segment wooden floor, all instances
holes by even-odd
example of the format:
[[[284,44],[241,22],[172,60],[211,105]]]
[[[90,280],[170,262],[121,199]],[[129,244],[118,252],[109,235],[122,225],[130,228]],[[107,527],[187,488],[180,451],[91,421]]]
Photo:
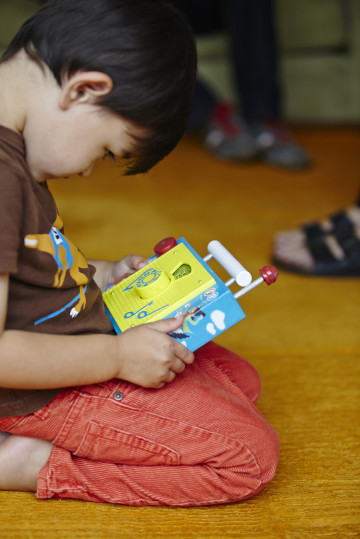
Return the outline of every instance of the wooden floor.
[[[360,450],[359,446],[360,380],[360,280],[307,278],[280,272],[278,283],[269,288],[263,285],[242,298],[241,304],[248,317],[217,340],[245,357],[259,370],[263,383],[263,392],[258,404],[261,411],[278,432],[281,440],[281,457],[276,478],[262,493],[245,502],[213,507],[193,508],[144,507],[138,508],[71,501],[37,501],[33,494],[0,492],[0,537],[9,538],[166,538],[219,538],[223,537],[304,539],[311,538],[352,538],[360,536]],[[74,179],[51,183],[61,214],[67,226],[67,233],[88,257],[119,257],[129,252],[150,255],[154,244],[166,236],[185,236],[204,257],[209,240],[218,239],[255,275],[258,269],[269,262],[273,237],[277,231],[292,228],[301,223],[350,205],[356,198],[360,185],[360,132],[354,128],[306,128],[295,131],[297,138],[313,155],[315,166],[307,172],[282,171],[262,164],[238,165],[220,162],[205,153],[196,137],[186,138],[174,153],[147,176],[123,179],[110,163],[101,163],[89,180]]]

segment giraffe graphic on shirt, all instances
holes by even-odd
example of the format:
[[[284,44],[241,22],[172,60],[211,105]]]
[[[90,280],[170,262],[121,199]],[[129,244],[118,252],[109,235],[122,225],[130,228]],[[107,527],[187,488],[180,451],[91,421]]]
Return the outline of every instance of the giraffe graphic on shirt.
[[[57,269],[52,287],[61,288],[68,272],[79,288],[79,294],[68,304],[59,310],[35,322],[36,325],[56,316],[67,309],[71,307],[70,315],[73,319],[78,315],[81,310],[85,308],[86,302],[86,291],[88,279],[80,270],[88,267],[87,261],[75,245],[67,239],[60,231],[63,226],[61,218],[58,214],[49,234],[29,234],[25,236],[24,243],[26,247],[39,250],[52,256],[57,265]]]

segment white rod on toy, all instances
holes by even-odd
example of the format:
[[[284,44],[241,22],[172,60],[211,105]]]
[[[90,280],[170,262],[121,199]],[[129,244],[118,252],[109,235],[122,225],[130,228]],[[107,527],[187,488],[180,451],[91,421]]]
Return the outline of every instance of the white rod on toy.
[[[259,285],[263,282],[263,278],[261,277],[251,283],[247,286],[243,288],[234,294],[235,299],[237,299],[251,290]]]
[[[208,245],[208,250],[210,254],[214,257],[237,283],[240,286],[245,286],[250,284],[252,280],[252,276],[219,241],[213,239]]]

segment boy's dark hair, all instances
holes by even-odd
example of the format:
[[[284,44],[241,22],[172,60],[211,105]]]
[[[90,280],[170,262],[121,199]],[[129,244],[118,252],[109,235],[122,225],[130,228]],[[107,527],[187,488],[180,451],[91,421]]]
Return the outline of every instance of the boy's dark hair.
[[[164,0],[49,0],[43,7],[24,23],[2,57],[5,62],[22,49],[36,62],[47,64],[60,86],[65,78],[79,71],[100,71],[110,76],[114,84],[112,91],[99,100],[99,104],[142,127],[149,129],[151,136],[136,138],[138,150],[136,156],[130,159],[126,174],[146,172],[174,148],[184,133],[191,108],[196,71],[196,47],[190,27],[182,16]]]

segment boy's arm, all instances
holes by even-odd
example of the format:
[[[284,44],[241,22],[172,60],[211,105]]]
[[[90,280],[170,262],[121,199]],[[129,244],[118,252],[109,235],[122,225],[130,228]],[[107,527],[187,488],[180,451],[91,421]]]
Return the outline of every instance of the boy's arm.
[[[161,387],[172,379],[185,368],[185,364],[193,362],[193,354],[180,344],[166,334],[180,326],[182,320],[169,319],[133,328],[118,336],[108,335],[54,335],[13,330],[4,330],[7,308],[9,277],[5,274],[0,274],[0,387],[22,389],[47,389],[97,383],[114,378],[120,378],[147,387]]]
[[[36,389],[63,387],[108,379],[114,376],[116,372],[116,343],[109,337],[105,335],[75,336],[61,336],[13,330],[4,330],[7,308],[9,278],[7,274],[0,274],[0,387]],[[84,357],[88,350],[87,359],[85,362]]]

